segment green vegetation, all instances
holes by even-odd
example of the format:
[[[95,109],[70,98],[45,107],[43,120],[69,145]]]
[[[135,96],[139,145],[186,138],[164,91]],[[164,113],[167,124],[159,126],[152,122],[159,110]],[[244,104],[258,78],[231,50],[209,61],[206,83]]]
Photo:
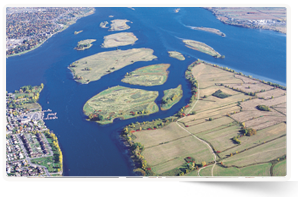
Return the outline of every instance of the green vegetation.
[[[174,51],[168,51],[170,57],[171,57],[175,58],[179,60],[185,60],[185,58],[180,52]]]
[[[104,43],[102,45],[103,48],[108,48],[122,46],[131,45],[135,43],[138,39],[133,33],[129,32],[120,32],[122,33],[117,33],[108,35],[104,37]]]
[[[50,157],[44,157],[35,159],[31,159],[31,161],[33,164],[42,165],[40,166],[45,166],[51,174],[53,172],[58,172],[58,168],[55,167],[53,163],[53,156],[48,156]]]
[[[173,105],[179,102],[183,95],[183,93],[181,85],[179,85],[175,88],[169,89],[168,90],[164,90],[164,95],[162,99],[161,110],[166,110],[170,109]]]
[[[258,105],[257,108],[258,110],[265,111],[271,111],[269,107],[265,105]]]
[[[196,50],[201,52],[212,56],[216,58],[220,58],[222,56],[217,52],[213,49],[213,48],[209,46],[204,43],[192,40],[188,40],[184,39],[183,41],[186,45],[186,47]]]
[[[243,133],[245,134],[243,135],[251,136],[256,134],[256,130],[252,128],[244,128],[240,131]]]
[[[85,50],[91,47],[93,42],[97,41],[95,40],[97,39],[85,39],[87,40],[83,40],[79,42],[78,42],[77,46],[74,48],[77,50]]]
[[[83,108],[84,113],[89,117],[89,120],[95,121],[101,124],[105,124],[112,123],[115,118],[127,119],[140,116],[147,115],[157,112],[159,109],[155,102],[154,102],[158,95],[158,91],[144,91],[146,90],[128,88],[120,86],[115,86],[101,92],[90,99],[86,102]]]
[[[287,167],[286,160],[285,160],[278,162],[273,168],[273,175],[276,176],[286,176],[287,174]]]
[[[232,95],[227,94],[222,92],[222,90],[218,90],[211,95],[219,98],[226,98]]]
[[[50,133],[48,130],[44,133],[47,140],[51,146],[53,153],[53,168],[55,168],[55,171],[53,172],[58,172],[62,171],[63,167],[63,156],[60,147],[58,143],[58,139],[56,135],[54,133]]]
[[[146,48],[133,48],[135,49],[107,51],[95,54],[78,60],[72,63],[69,67],[73,74],[75,81],[85,84],[90,83],[88,82],[99,80],[103,76],[118,70],[137,61],[150,61],[156,58],[153,54],[153,50]],[[85,70],[86,67],[90,68],[91,71]]]
[[[135,85],[150,86],[161,85],[165,83],[167,79],[168,75],[168,73],[167,69],[169,68],[170,64],[154,64],[156,65],[152,65],[139,68],[134,71],[131,72],[126,74],[125,78],[121,80],[123,82]]]

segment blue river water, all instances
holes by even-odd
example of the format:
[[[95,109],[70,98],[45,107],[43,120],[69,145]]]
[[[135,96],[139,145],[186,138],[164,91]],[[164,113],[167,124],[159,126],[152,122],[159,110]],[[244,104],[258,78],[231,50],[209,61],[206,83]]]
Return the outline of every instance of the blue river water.
[[[173,8],[131,8],[96,8],[96,12],[89,16],[82,18],[65,30],[55,35],[49,39],[40,47],[23,55],[6,58],[6,90],[11,92],[25,85],[38,85],[43,82],[45,86],[40,95],[39,102],[44,109],[52,109],[58,116],[58,120],[45,120],[46,124],[58,137],[63,154],[63,176],[133,176],[132,166],[125,149],[118,138],[121,129],[126,125],[138,121],[149,121],[154,119],[167,117],[177,112],[181,107],[186,105],[190,98],[190,85],[183,76],[188,65],[198,59],[228,67],[264,80],[286,85],[286,36],[276,32],[264,30],[250,29],[226,25],[217,20],[211,12],[201,8],[181,8],[179,12],[175,13]],[[82,109],[85,102],[94,95],[107,88],[117,85],[148,90],[160,91],[155,103],[160,104],[163,90],[176,87],[180,84],[182,85],[184,95],[180,102],[173,106],[170,110],[158,112],[148,116],[125,120],[115,120],[113,124],[103,126],[87,121]],[[144,47],[153,49],[155,54],[158,58],[149,62],[137,62],[103,77],[99,80],[88,84],[79,84],[73,80],[68,65],[81,58],[105,51],[115,50],[115,48],[105,49],[101,47],[104,36],[114,33],[99,27],[100,22],[115,19],[128,19],[133,23],[127,23],[131,28],[125,31],[134,33],[139,40],[132,46],[117,47],[121,50]],[[145,87],[126,84],[121,81],[125,74],[140,67],[159,63],[170,63],[168,80],[162,86]],[[203,42],[212,47],[221,54],[225,55],[226,59],[216,59],[210,56],[188,48],[184,44],[181,39],[190,39]],[[221,37],[215,34],[190,29],[195,26],[212,27],[220,30],[225,33],[227,37]],[[91,48],[83,51],[74,50],[77,42],[84,39],[96,39]],[[174,50],[181,52],[187,59],[182,61],[169,57],[167,51]],[[74,31],[83,30],[80,34],[74,36]],[[115,16],[111,19],[109,15]]]

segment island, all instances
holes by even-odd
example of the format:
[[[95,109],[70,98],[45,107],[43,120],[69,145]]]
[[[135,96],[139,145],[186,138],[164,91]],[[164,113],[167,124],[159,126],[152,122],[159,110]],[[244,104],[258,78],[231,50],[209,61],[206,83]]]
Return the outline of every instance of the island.
[[[159,111],[158,105],[154,102],[158,95],[158,91],[145,91],[145,90],[129,88],[121,86],[115,86],[101,92],[90,99],[86,102],[83,108],[84,113],[88,116],[88,120],[95,121],[100,124],[105,124],[112,123],[114,119],[118,118],[123,120],[140,116],[149,115]]]
[[[59,144],[57,136],[46,127],[44,120],[44,114],[50,110],[43,110],[37,102],[40,93],[45,86],[42,84],[38,86],[33,86],[29,85],[21,87],[19,90],[15,90],[14,93],[10,93],[6,92],[6,173],[8,177],[16,176],[19,177],[39,177],[62,176],[63,170],[63,156]]]
[[[211,47],[207,45],[204,43],[192,40],[190,40],[184,39],[183,41],[186,45],[186,47],[193,49],[212,56],[216,58],[224,58],[224,56],[223,56],[216,51]]]
[[[107,27],[108,23],[107,21],[106,21],[102,22],[100,24],[101,29],[102,28],[109,28]]]
[[[164,96],[162,97],[161,110],[167,110],[171,108],[174,105],[179,102],[183,95],[183,91],[181,85],[178,85],[178,87],[166,90],[164,90]]]
[[[123,82],[128,83],[133,85],[152,86],[161,85],[165,83],[167,79],[169,71],[168,73],[167,69],[169,68],[170,64],[154,64],[156,65],[151,65],[139,68],[134,71],[131,72],[126,74],[124,79],[120,80]]]
[[[83,58],[78,60],[70,64],[68,68],[72,71],[73,76],[76,81],[83,84],[87,84],[90,82],[98,80],[103,76],[111,73],[135,62],[140,61],[150,61],[156,58],[153,54],[153,50],[148,48],[132,48],[134,49],[123,50],[117,49],[119,50],[102,52]]]
[[[129,32],[122,32],[120,33],[112,34],[104,37],[104,43],[102,45],[103,48],[108,48],[122,46],[131,45],[135,43],[138,39],[133,33]]]
[[[208,32],[216,34],[223,37],[226,37],[226,35],[222,32],[219,30],[214,28],[202,27],[193,27],[192,29],[205,31]]]
[[[177,58],[175,59],[182,60],[182,61],[186,59],[185,58],[180,52],[175,51],[168,51],[170,57]]]
[[[76,35],[84,31],[82,30],[78,31],[75,31],[74,34]]]
[[[78,42],[77,46],[74,48],[77,50],[84,50],[88,49],[93,45],[91,44],[97,40],[95,39],[85,39],[87,40],[83,40],[79,42]]]
[[[114,19],[116,20],[112,20],[111,27],[109,30],[110,31],[121,31],[126,30],[130,28],[131,27],[126,24],[126,23],[131,21],[124,19]]]

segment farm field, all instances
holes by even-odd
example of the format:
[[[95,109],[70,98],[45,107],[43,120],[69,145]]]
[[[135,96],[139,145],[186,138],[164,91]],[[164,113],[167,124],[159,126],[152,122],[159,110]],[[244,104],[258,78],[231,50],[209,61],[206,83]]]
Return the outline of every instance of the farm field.
[[[287,108],[286,103],[282,103],[274,106],[272,106],[272,108],[281,113],[285,115],[286,117],[287,112]]]
[[[121,31],[126,30],[130,28],[130,26],[125,23],[130,22],[129,20],[123,19],[114,19],[116,20],[112,20],[111,23],[109,31]]]
[[[174,51],[168,51],[170,57],[171,57],[175,58],[179,60],[185,60],[185,58],[180,52]]]
[[[212,56],[218,58],[223,57],[220,54],[211,47],[207,45],[204,43],[192,40],[190,40],[184,39],[183,41],[186,45],[186,47],[193,49]]]
[[[232,167],[226,168],[222,167],[218,165],[215,166],[213,172],[213,176],[270,176],[270,168],[272,164],[270,163],[267,163],[263,164],[258,164],[241,168]],[[200,176],[211,176],[211,170],[212,166],[208,166],[200,171]]]
[[[102,45],[103,48],[109,48],[121,46],[131,45],[135,43],[138,39],[133,33],[129,32],[120,32],[122,33],[117,33],[105,36],[104,39],[104,43]]]
[[[68,67],[72,72],[75,80],[80,83],[85,84],[90,83],[88,82],[99,80],[103,76],[113,72],[131,64],[137,61],[150,61],[156,58],[153,54],[153,50],[148,48],[132,48],[134,49],[122,50],[118,50],[103,52],[98,53],[78,60],[74,62]]]
[[[273,175],[276,176],[286,176],[287,174],[287,167],[286,160],[285,160],[278,162],[273,168]]]
[[[158,95],[158,91],[144,91],[146,90],[128,88],[120,86],[115,86],[101,92],[90,99],[86,102],[83,108],[84,113],[88,116],[90,120],[93,120],[101,124],[105,124],[112,123],[115,118],[127,119],[139,116],[148,115],[159,111],[159,109],[155,102],[154,102]]]
[[[286,94],[286,91],[281,89],[275,89],[268,91],[255,94],[260,98],[269,99],[273,96],[274,98],[277,97],[281,96]]]
[[[169,72],[167,70],[170,66],[170,64],[154,64],[156,65],[151,65],[139,68],[131,72],[126,74],[125,78],[121,80],[122,82],[127,83],[134,85],[151,86],[161,85],[165,83],[167,79],[168,75]]]
[[[77,50],[85,50],[91,47],[92,47],[92,43],[96,41],[96,39],[87,39],[85,40],[79,41],[76,47],[74,48]]]
[[[275,140],[261,145],[243,152],[227,158],[222,160],[223,164],[229,166],[233,165],[238,166],[243,166],[260,162],[266,162],[286,154],[286,137],[282,137]]]
[[[178,85],[177,88],[167,89],[169,90],[164,90],[164,96],[162,98],[161,110],[167,110],[171,108],[174,105],[179,102],[183,95],[183,93],[181,85]]]

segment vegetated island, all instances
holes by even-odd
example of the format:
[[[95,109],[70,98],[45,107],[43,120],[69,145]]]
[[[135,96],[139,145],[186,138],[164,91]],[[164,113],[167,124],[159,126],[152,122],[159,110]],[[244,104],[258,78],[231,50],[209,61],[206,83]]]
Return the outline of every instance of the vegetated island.
[[[90,99],[86,102],[83,108],[84,113],[88,116],[90,121],[95,121],[100,124],[105,124],[112,123],[115,118],[126,119],[151,114],[159,111],[158,105],[154,102],[158,95],[158,91],[145,91],[145,90],[129,88],[121,86],[115,86],[101,92]]]
[[[183,95],[183,92],[182,87],[183,86],[179,85],[175,88],[169,89],[168,90],[164,90],[164,95],[162,99],[161,108],[161,110],[167,110],[171,108],[174,105],[179,102]]]
[[[108,28],[107,25],[108,25],[108,21],[103,21],[105,22],[101,22],[100,25],[101,28]]]
[[[126,30],[130,28],[131,27],[126,24],[126,23],[131,21],[124,19],[116,19],[111,21],[112,22],[110,26],[112,27],[108,30],[111,31],[121,31]]]
[[[122,50],[118,49],[118,50],[103,52],[92,55],[78,60],[70,64],[68,68],[72,71],[74,79],[79,83],[86,84],[92,81],[98,80],[103,76],[109,74],[126,66],[132,64],[137,61],[150,61],[156,58],[153,54],[153,50],[148,48],[132,48],[134,49]]]
[[[214,28],[202,27],[193,27],[192,29],[205,31],[208,32],[216,34],[223,37],[226,37],[226,35],[222,32],[219,30]]]
[[[120,80],[123,82],[135,85],[150,86],[163,85],[166,81],[168,76],[168,72],[167,69],[169,68],[170,64],[154,64],[156,65],[151,65],[139,68],[131,72],[126,74],[124,79]]]
[[[103,48],[108,48],[122,46],[131,45],[135,43],[138,39],[133,33],[129,32],[120,32],[122,33],[117,33],[109,35],[104,37],[104,43],[102,45]]]
[[[90,48],[91,46],[92,48],[92,43],[96,41],[96,39],[85,39],[87,40],[83,40],[79,42],[78,42],[77,46],[74,48],[77,50],[85,50]]]
[[[264,29],[271,30],[286,34],[287,12],[286,7],[206,7],[206,9],[212,12],[217,18],[217,19],[226,24],[244,27],[249,28]]]
[[[184,39],[183,41],[186,45],[186,47],[193,49],[212,56],[216,58],[223,58],[226,56],[223,56],[216,51],[211,47],[207,45],[204,43],[192,40],[190,40]]]
[[[179,60],[185,60],[185,58],[180,52],[174,51],[168,51],[170,57],[171,57],[175,58]]]
[[[129,124],[123,128],[122,136],[125,141],[125,145],[131,149],[131,157],[135,165],[135,172],[142,176],[268,176],[287,175],[284,163],[286,159],[286,88],[278,84],[258,80],[228,68],[198,60],[189,66],[185,73],[185,77],[190,81],[192,96],[188,105],[184,106],[175,114],[167,118]],[[267,106],[271,111],[262,111],[258,109],[259,104]]]
[[[76,35],[84,31],[82,30],[78,31],[75,31],[74,34]]]

